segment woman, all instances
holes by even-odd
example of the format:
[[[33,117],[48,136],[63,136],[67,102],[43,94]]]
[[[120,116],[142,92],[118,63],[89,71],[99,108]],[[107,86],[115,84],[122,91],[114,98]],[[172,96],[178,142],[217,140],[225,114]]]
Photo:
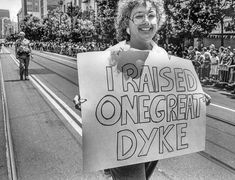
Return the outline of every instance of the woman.
[[[118,44],[107,49],[111,51],[125,51],[130,50],[137,51],[142,50],[153,51],[158,52],[166,56],[168,56],[167,52],[162,48],[157,45],[153,40],[157,32],[163,23],[165,19],[163,4],[163,0],[120,0],[118,4],[117,18],[116,21],[117,41],[122,41],[118,43]],[[137,164],[115,168],[109,170],[114,180],[144,180],[149,179],[155,168],[157,163],[157,161],[150,162]],[[114,65],[119,63],[117,62],[111,62]],[[78,101],[75,97],[75,102],[82,103]],[[108,172],[108,170],[105,171]]]
[[[164,49],[160,48],[153,40],[158,30],[165,21],[165,17],[163,5],[163,0],[120,0],[118,6],[117,18],[116,22],[117,40],[120,41],[118,44],[106,50],[116,51],[119,50],[152,50],[156,48],[158,50],[163,51],[167,53]]]
[[[196,51],[195,60],[192,61],[193,64],[195,68],[196,73],[197,72],[199,78],[200,80],[200,72],[201,60],[201,56],[202,56],[200,52],[198,51]]]
[[[205,80],[209,80],[210,73],[211,67],[211,56],[209,52],[205,52],[204,55],[205,58],[202,64],[202,79]]]
[[[219,59],[215,51],[212,51],[211,63],[211,67],[210,76],[211,76],[213,80],[217,80],[218,78],[218,69]]]
[[[131,50],[135,51],[142,50],[155,51],[160,53],[164,53],[167,57],[168,56],[166,51],[162,48],[157,45],[153,40],[155,37],[157,32],[165,20],[165,16],[163,4],[163,0],[120,0],[118,4],[117,18],[116,22],[117,40],[121,42],[114,46],[106,49],[112,51],[124,51]],[[111,175],[114,180],[118,179],[119,180],[125,179],[142,180],[149,179],[154,170],[156,166],[158,161],[154,161],[152,162],[142,163],[133,165],[115,168],[110,169]]]
[[[228,82],[229,80],[229,75],[228,66],[230,63],[232,58],[231,58],[229,49],[225,48],[223,52],[223,56],[221,57],[221,61],[219,66],[220,68],[220,77],[219,77],[221,82]],[[223,69],[221,68],[223,65]]]

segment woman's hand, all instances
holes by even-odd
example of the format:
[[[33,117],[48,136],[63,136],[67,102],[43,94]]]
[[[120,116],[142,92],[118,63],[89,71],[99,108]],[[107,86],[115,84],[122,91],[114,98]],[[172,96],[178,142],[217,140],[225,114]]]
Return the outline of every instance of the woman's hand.
[[[210,105],[211,101],[212,97],[211,99],[211,96],[206,93],[204,93],[205,97],[206,106]]]
[[[135,78],[139,78],[141,75],[142,69],[149,54],[149,51],[135,51],[132,50],[128,51],[115,51],[111,52],[111,54],[110,65],[115,66],[117,66],[117,71],[120,72],[124,73],[127,77]]]
[[[73,100],[74,104],[75,104],[75,108],[79,110],[81,110],[81,104],[87,101],[87,99],[80,99],[82,98],[78,95],[76,95]]]

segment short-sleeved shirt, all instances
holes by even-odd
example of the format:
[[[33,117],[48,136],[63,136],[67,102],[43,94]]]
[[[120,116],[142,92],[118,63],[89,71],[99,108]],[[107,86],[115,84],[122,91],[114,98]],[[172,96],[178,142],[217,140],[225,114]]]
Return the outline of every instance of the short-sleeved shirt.
[[[24,38],[23,40],[21,39],[19,39],[17,40],[15,46],[16,44],[16,49],[17,53],[19,56],[23,54],[29,54],[31,51],[30,47],[29,44],[30,46],[30,41],[28,39]]]

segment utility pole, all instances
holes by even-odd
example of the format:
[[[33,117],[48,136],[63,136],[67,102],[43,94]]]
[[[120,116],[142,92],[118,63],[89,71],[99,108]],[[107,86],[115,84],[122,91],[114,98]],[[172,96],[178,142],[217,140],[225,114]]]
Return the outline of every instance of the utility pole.
[[[224,17],[222,17],[220,21],[221,23],[221,46],[224,46]]]

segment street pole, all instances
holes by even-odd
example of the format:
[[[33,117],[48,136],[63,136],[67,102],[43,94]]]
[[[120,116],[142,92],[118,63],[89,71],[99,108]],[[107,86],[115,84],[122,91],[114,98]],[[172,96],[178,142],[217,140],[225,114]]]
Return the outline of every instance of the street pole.
[[[224,44],[224,35],[223,37],[224,33],[224,29],[223,31],[224,27],[224,16],[222,15],[221,19],[220,17],[221,31],[221,46],[225,45]],[[221,0],[218,0],[217,4],[218,2],[218,7],[221,7]]]
[[[224,29],[223,31],[224,27],[224,21],[222,16],[221,21],[221,46],[224,46]]]

